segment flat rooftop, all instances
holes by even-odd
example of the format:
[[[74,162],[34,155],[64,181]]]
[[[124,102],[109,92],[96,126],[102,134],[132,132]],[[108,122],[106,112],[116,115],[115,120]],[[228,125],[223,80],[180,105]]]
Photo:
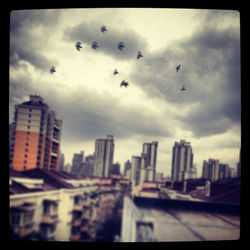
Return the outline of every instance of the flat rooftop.
[[[167,242],[175,241],[173,242],[186,241],[207,241],[230,240],[238,240],[240,237],[240,219],[239,206],[233,206],[222,204],[214,204],[203,202],[177,201],[170,201],[162,202],[158,200],[158,204],[154,204],[153,199],[135,198],[133,202],[140,214],[140,220],[144,222],[153,223],[153,237],[156,241]],[[147,236],[145,233],[145,239],[142,241],[147,241]]]

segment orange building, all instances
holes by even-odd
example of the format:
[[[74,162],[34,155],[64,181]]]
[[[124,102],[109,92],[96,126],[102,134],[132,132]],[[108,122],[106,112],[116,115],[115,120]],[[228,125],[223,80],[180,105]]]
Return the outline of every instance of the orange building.
[[[20,104],[15,106],[14,122],[13,143],[10,150],[10,162],[12,170],[23,171],[38,168],[43,168],[51,170],[58,170],[59,156],[60,141],[62,122],[61,120],[56,119],[56,113],[50,110],[48,105],[44,103],[43,98],[37,95],[30,95],[30,101]]]

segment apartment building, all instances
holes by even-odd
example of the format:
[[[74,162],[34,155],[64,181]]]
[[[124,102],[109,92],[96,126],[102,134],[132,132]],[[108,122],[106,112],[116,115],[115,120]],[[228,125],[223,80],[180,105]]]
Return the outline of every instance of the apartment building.
[[[69,173],[43,169],[35,169],[22,172],[11,170],[9,182],[10,194],[10,217],[11,239],[19,239],[53,241],[95,241],[98,231],[106,220],[111,216],[113,207],[120,196],[122,188],[125,183],[119,186],[119,182],[114,183],[111,178],[92,177],[90,178],[77,177]]]
[[[192,168],[193,166],[193,157],[192,148],[190,142],[186,142],[185,140],[180,140],[180,142],[175,142],[174,147],[173,145],[172,162],[172,174],[171,179],[175,181],[183,181]]]
[[[50,110],[48,105],[44,101],[42,97],[37,95],[30,95],[30,100],[21,104],[15,105],[14,122],[13,121],[14,127],[12,135],[13,139],[10,151],[10,167],[14,170],[19,171],[23,171],[38,168],[43,168],[51,170],[57,170],[59,166],[60,142],[62,124],[62,120],[57,119],[54,111]]]
[[[112,168],[114,151],[114,140],[112,135],[107,135],[106,138],[102,139],[97,139],[95,143],[94,163],[94,176],[103,177],[109,177],[111,168]]]

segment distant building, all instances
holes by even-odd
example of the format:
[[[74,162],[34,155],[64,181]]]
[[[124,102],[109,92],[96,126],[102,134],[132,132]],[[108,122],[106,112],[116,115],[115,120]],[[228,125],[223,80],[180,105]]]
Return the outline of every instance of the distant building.
[[[87,155],[89,156],[85,157],[85,162],[83,164],[83,169],[82,176],[89,177],[94,175],[94,156],[92,155]]]
[[[228,164],[219,163],[219,160],[213,159],[209,159],[208,161],[204,160],[203,163],[202,177],[209,180],[213,182],[216,181],[223,179],[232,177],[232,172]]]
[[[48,108],[50,107],[44,102],[43,98],[37,95],[30,95],[30,100],[17,105],[15,107],[13,135],[14,140],[11,149],[10,159],[11,169],[18,171],[23,171],[38,168],[43,168],[51,170],[58,170],[60,146],[60,141],[62,125],[62,121],[56,118],[56,113]]]
[[[141,156],[133,156],[132,159],[132,169],[131,178],[134,186],[140,185],[145,181],[155,181],[156,179],[156,168],[157,152],[158,142],[154,141],[151,143],[144,143],[143,146]]]
[[[78,154],[79,153],[75,153],[73,156],[72,163],[71,173],[78,175],[82,175],[81,174],[83,167],[82,162],[83,164],[84,156],[84,151],[82,151]]]
[[[118,162],[114,164],[113,163],[111,168],[110,171],[110,175],[120,175],[120,165]]]
[[[59,164],[59,171],[64,171],[64,164],[65,158],[63,152],[62,154],[60,150]]]
[[[211,182],[219,180],[219,160],[213,159],[209,159],[208,161],[204,160],[203,163],[202,177],[206,179],[213,181]]]
[[[112,135],[107,135],[105,139],[97,139],[95,143],[94,165],[94,176],[103,177],[109,177],[111,168],[113,163],[114,147],[114,140]]]
[[[146,156],[146,178],[145,180],[151,181],[155,181],[156,168],[157,152],[158,142],[154,141],[151,143],[144,143],[143,146],[142,154],[145,156]]]
[[[184,178],[185,180],[190,179],[196,179],[197,177],[197,171],[196,167],[192,167],[192,168],[186,171],[185,170]]]
[[[241,150],[240,148],[239,162],[237,164],[237,177],[241,177]]]
[[[231,177],[232,173],[232,171],[230,169],[229,164],[219,164],[219,178],[220,180],[223,179]]]
[[[183,181],[185,178],[185,174],[189,173],[193,166],[193,157],[192,148],[190,142],[186,142],[185,140],[181,140],[180,142],[175,142],[173,149],[172,158],[172,174],[171,176],[172,180],[177,181]]]
[[[132,156],[132,164],[131,162],[132,167],[131,180],[132,180],[133,186],[135,186],[139,185],[140,181],[140,177],[141,165],[141,157],[137,156]]]
[[[127,160],[124,165],[124,176],[128,177],[130,180],[131,176],[131,173],[132,163],[128,160]]]
[[[71,165],[69,163],[64,166],[64,171],[68,173],[71,173]]]

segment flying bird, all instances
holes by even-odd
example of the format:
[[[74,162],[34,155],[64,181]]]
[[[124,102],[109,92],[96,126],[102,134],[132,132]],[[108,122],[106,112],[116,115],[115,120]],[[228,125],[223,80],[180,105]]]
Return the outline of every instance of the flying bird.
[[[98,43],[94,41],[92,44],[92,48],[95,49],[99,47]]]
[[[50,69],[50,73],[54,74],[52,73],[56,72],[55,67],[53,65]]]
[[[116,68],[113,73],[115,75],[120,73],[118,72]]]
[[[186,89],[184,85],[183,86],[181,90],[181,91],[185,91]]]
[[[120,42],[118,45],[118,49],[120,50],[124,50],[122,49],[125,48],[125,46],[123,42]]]
[[[81,47],[82,49],[81,42],[77,42],[76,45],[75,45],[77,50],[80,51]]]
[[[137,58],[138,59],[140,59],[140,57],[144,57],[143,56],[140,51],[138,51]]]
[[[125,86],[127,89],[127,86],[129,86],[128,82],[127,82],[123,80],[120,85],[120,87]]]
[[[105,28],[107,27],[103,25],[101,28],[101,32],[105,33],[105,31],[109,31]]]
[[[179,64],[176,68],[176,72],[178,72],[180,70],[181,64]]]

